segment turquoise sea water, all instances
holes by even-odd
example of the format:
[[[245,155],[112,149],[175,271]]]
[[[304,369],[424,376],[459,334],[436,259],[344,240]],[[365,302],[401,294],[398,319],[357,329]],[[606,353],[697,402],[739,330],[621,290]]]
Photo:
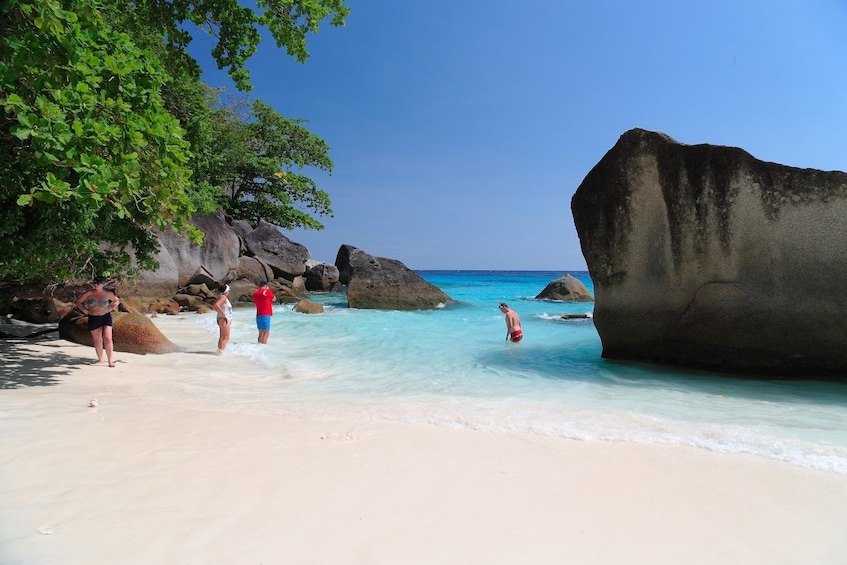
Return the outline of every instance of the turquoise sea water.
[[[436,310],[407,312],[348,309],[344,293],[316,294],[309,298],[326,306],[322,315],[295,314],[289,305],[276,305],[269,346],[257,345],[253,306],[236,308],[232,340],[226,354],[244,360],[238,371],[204,369],[204,378],[190,378],[190,366],[176,386],[198,403],[257,413],[290,414],[305,418],[388,419],[491,431],[518,431],[577,439],[682,444],[723,452],[747,452],[808,467],[847,473],[847,385],[837,383],[742,379],[639,365],[614,363],[601,359],[601,342],[591,320],[561,320],[561,313],[591,314],[593,305],[534,300],[545,285],[566,272],[424,271],[419,273],[460,303]],[[519,345],[505,342],[506,328],[496,302],[505,300],[521,316],[525,337]],[[202,315],[194,321],[216,336],[214,315]],[[570,272],[594,292],[586,272]]]

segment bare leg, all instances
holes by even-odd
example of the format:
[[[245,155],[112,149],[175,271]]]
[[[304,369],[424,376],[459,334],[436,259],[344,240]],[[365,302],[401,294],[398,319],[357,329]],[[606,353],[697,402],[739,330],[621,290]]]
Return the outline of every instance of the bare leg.
[[[222,353],[225,349],[227,345],[230,338],[231,329],[228,321],[224,318],[218,320],[218,324],[220,329],[220,333],[217,347],[218,353]]]
[[[113,345],[112,330],[112,326],[102,326],[103,340],[103,345],[105,348],[108,364],[109,367],[115,367],[113,360]]]
[[[269,335],[269,330],[259,330],[258,343],[262,344],[266,344],[268,343]]]
[[[103,364],[103,327],[98,328],[90,331],[98,362],[98,364]]]

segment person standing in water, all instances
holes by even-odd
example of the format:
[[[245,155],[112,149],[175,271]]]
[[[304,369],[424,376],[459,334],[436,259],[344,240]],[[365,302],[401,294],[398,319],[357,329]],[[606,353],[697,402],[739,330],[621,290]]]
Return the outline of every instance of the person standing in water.
[[[86,291],[74,302],[77,308],[88,317],[87,328],[90,331],[99,365],[103,363],[103,357],[104,349],[109,367],[115,367],[113,360],[113,340],[112,336],[113,322],[111,314],[120,304],[120,299],[112,292],[104,288],[109,279],[98,277],[93,280],[93,289]]]
[[[272,303],[276,297],[269,287],[267,280],[262,280],[258,289],[253,293],[252,297],[257,309],[256,320],[258,331],[258,343],[263,344],[267,344],[269,339],[271,316],[273,316]]]
[[[506,340],[516,343],[520,342],[523,336],[520,319],[517,313],[509,308],[509,307],[506,303],[500,302],[499,305],[500,311],[505,314],[505,321],[507,328]]]
[[[217,323],[219,327],[219,337],[216,354],[220,355],[223,354],[231,335],[232,314],[232,305],[228,298],[230,287],[225,284],[220,296],[212,306],[217,313]]]

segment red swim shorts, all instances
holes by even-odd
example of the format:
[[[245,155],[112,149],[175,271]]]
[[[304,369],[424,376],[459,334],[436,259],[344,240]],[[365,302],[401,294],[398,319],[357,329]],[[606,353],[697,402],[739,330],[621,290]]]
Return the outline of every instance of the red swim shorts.
[[[523,336],[522,330],[516,330],[511,333],[510,340],[515,343],[520,342]]]

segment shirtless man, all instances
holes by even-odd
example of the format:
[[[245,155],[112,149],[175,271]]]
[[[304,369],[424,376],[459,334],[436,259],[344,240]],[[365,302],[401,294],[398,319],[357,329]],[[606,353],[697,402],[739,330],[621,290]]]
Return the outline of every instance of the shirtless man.
[[[76,307],[84,314],[88,316],[87,327],[91,334],[99,364],[103,364],[103,352],[105,348],[108,367],[115,367],[112,356],[113,352],[112,328],[113,324],[111,313],[120,305],[120,299],[113,293],[103,288],[108,280],[103,277],[96,277],[93,282],[94,288],[83,293],[75,302]]]
[[[511,310],[507,304],[501,302],[499,305],[500,311],[505,314],[505,321],[507,328],[506,340],[516,343],[521,341],[523,335],[519,316],[515,311]]]

